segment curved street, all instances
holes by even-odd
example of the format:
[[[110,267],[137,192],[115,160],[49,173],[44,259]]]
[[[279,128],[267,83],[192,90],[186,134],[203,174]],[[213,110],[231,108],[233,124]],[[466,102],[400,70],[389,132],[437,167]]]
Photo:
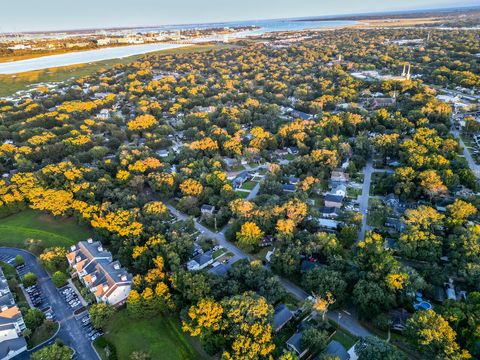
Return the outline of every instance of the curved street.
[[[56,287],[53,284],[50,277],[46,271],[39,263],[38,259],[32,254],[26,251],[14,248],[10,248],[0,247],[0,255],[7,256],[13,258],[17,255],[21,255],[24,259],[26,264],[31,272],[35,273],[38,277],[38,285],[42,292],[48,300],[54,312],[56,319],[60,324],[60,328],[58,333],[55,338],[35,350],[47,345],[53,343],[56,338],[61,339],[64,343],[72,348],[76,351],[76,358],[79,359],[89,360],[98,359],[98,355],[93,348],[90,341],[83,332],[79,322],[75,320],[72,309],[67,304]],[[17,359],[28,359],[33,351],[27,351],[14,358]]]

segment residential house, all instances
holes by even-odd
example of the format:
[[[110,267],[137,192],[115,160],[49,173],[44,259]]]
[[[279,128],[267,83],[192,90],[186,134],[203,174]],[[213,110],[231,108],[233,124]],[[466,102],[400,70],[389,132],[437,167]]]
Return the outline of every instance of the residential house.
[[[214,260],[213,257],[213,253],[210,249],[209,251],[197,255],[190,260],[187,264],[187,269],[190,271],[199,271],[212,264]]]
[[[159,149],[161,150],[157,150],[156,153],[159,157],[164,158],[169,156],[169,151],[165,149]]]
[[[27,344],[24,337],[19,335],[16,330],[15,326],[12,324],[8,324],[0,323],[0,360],[8,360],[13,358],[27,350]]]
[[[324,218],[328,218],[333,219],[337,218],[339,216],[340,212],[339,208],[335,207],[322,207],[324,208],[320,208],[319,211],[320,215]]]
[[[244,182],[248,181],[250,177],[250,175],[247,171],[243,171],[234,179],[233,184],[234,189],[242,188],[241,187]]]
[[[342,170],[335,170],[331,172],[331,176],[330,180],[332,184],[332,186],[334,186],[338,183],[346,183],[350,181],[349,175]]]
[[[300,182],[300,178],[291,176],[288,177],[288,182],[289,184],[296,185]]]
[[[288,350],[293,352],[300,358],[304,356],[308,351],[308,348],[304,348],[302,345],[302,341],[303,333],[298,331],[288,339],[286,343],[286,346]]]
[[[76,245],[71,246],[67,259],[74,272],[73,276],[77,276],[82,283],[93,293],[97,302],[102,302],[116,306],[124,304],[131,290],[132,275],[122,268],[118,261],[113,261],[112,254],[104,249],[100,242],[89,239],[86,241],[81,241]]]
[[[291,116],[295,118],[299,118],[303,120],[308,120],[313,118],[313,115],[309,114],[306,113],[295,109],[293,109],[290,113]]]
[[[96,117],[102,120],[106,120],[110,118],[110,110],[108,109],[102,109]]]
[[[390,107],[394,106],[396,104],[396,100],[395,98],[383,97],[384,98],[379,97],[372,100],[372,108],[375,109],[381,108]]]
[[[339,222],[334,220],[321,218],[317,220],[319,221],[318,222],[320,227],[326,230],[335,230],[338,228]]]
[[[343,199],[344,197],[342,196],[330,194],[326,194],[324,199],[325,207],[333,207],[340,208],[342,207]]]
[[[285,324],[286,324],[292,319],[294,315],[293,314],[288,308],[285,304],[280,304],[275,308],[274,313],[273,321],[274,327],[274,331],[277,332],[281,330]]]
[[[230,267],[225,264],[216,262],[218,263],[216,263],[212,264],[212,268],[208,270],[208,273],[218,276],[225,276],[227,273]]]
[[[329,193],[333,195],[335,195],[345,197],[347,193],[347,188],[345,184],[336,184]]]
[[[346,348],[339,342],[335,340],[332,340],[327,346],[324,351],[324,353],[340,360],[349,360],[350,358],[350,354],[348,353]]]
[[[274,237],[269,235],[265,235],[262,239],[259,245],[261,247],[265,247],[273,245],[275,238]]]
[[[19,309],[15,304],[14,298],[8,286],[8,282],[4,275],[2,270],[0,268],[0,340],[0,360],[6,360],[12,358],[27,350],[27,344],[21,332],[26,329],[26,327],[21,313]]]
[[[296,155],[300,152],[299,151],[297,147],[288,147],[287,150],[288,154],[295,155]]]
[[[286,193],[292,193],[296,192],[296,186],[292,184],[282,184],[282,191]]]
[[[215,211],[215,206],[210,205],[206,204],[205,204],[201,206],[201,211],[202,215],[213,215]]]

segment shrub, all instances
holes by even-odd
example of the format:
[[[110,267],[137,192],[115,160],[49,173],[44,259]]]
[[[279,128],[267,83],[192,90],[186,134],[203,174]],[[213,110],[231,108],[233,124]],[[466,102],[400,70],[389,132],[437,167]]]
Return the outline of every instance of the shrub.
[[[66,274],[60,271],[56,271],[52,276],[52,281],[54,285],[58,288],[59,288],[65,285],[67,281],[68,277]]]
[[[23,281],[23,283],[24,287],[28,287],[36,284],[37,282],[37,275],[31,272],[29,272],[24,276]]]
[[[16,265],[23,265],[25,262],[23,256],[19,255],[15,256],[15,261]]]

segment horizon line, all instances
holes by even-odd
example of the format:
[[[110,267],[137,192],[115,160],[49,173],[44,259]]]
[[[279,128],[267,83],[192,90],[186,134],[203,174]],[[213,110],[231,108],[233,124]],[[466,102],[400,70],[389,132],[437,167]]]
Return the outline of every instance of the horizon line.
[[[406,14],[418,12],[419,13],[431,11],[451,11],[476,8],[480,9],[480,5],[479,5],[473,3],[469,5],[461,5],[453,7],[449,6],[446,7],[411,9],[379,11],[352,13],[321,15],[278,18],[256,18],[220,21],[208,22],[176,23],[149,25],[132,25],[124,26],[79,28],[63,29],[11,31],[0,31],[0,35],[13,34],[40,34],[61,33],[63,32],[68,33],[84,31],[117,30],[138,29],[142,28],[146,29],[164,27],[182,26],[203,25],[219,25],[237,22],[260,21],[289,20],[319,20],[330,21],[341,20],[346,17],[372,15]]]

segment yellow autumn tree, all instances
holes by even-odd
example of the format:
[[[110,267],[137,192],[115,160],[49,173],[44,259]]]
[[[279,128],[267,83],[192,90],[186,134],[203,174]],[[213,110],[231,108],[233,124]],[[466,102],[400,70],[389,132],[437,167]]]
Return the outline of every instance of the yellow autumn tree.
[[[203,191],[203,187],[201,183],[196,180],[189,178],[181,183],[180,185],[180,189],[183,194],[183,195],[196,197],[200,196]]]
[[[153,126],[157,124],[157,121],[155,117],[151,115],[147,114],[143,115],[141,115],[132,120],[127,123],[128,129],[132,131],[145,130],[152,128]]]
[[[248,221],[244,223],[241,227],[240,231],[236,233],[236,237],[238,242],[242,245],[248,247],[253,247],[259,244],[260,241],[264,234],[262,230],[258,226],[255,222]]]

